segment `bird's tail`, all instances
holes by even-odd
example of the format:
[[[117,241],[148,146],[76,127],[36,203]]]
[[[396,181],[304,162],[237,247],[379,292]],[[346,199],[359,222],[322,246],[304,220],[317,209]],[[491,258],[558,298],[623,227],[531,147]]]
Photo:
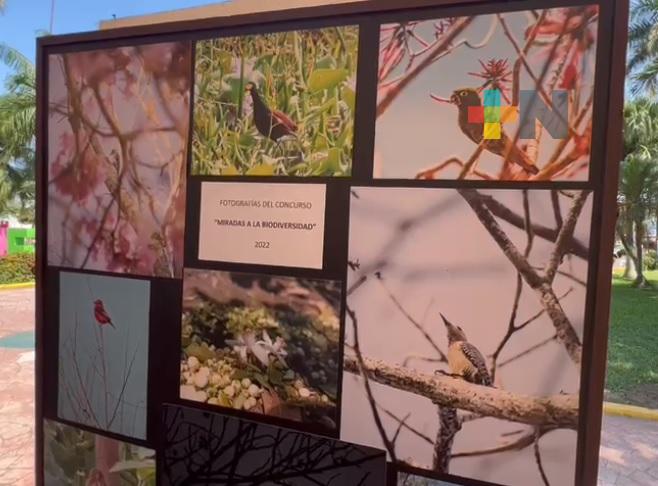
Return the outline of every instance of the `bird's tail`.
[[[509,156],[510,161],[520,166],[525,170],[531,174],[536,175],[539,171],[539,170],[525,153],[525,152],[515,145],[513,145],[511,150]]]

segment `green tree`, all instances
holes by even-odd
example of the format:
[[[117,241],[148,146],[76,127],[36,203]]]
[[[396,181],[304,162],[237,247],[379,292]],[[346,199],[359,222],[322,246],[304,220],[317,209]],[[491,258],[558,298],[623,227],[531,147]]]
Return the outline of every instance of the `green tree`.
[[[631,20],[629,28],[629,41],[630,55],[628,65],[628,70],[632,80],[632,89],[637,93],[645,91],[655,94],[658,89],[658,0],[638,0],[632,3],[631,12]]]
[[[643,247],[646,234],[646,225],[658,203],[658,164],[656,160],[658,153],[658,104],[645,99],[638,99],[629,102],[625,108],[624,153],[624,159],[621,164],[620,183],[618,197],[619,216],[617,226],[617,234],[628,255],[633,261],[636,270],[635,287],[645,287],[650,285],[643,274],[644,252]]]
[[[36,107],[36,91],[35,70],[33,64],[18,51],[0,43],[0,61],[12,69],[5,82],[5,93],[0,96],[0,214],[12,215],[22,222],[32,222],[34,218],[34,204],[35,190],[34,169],[35,157],[34,146]]]

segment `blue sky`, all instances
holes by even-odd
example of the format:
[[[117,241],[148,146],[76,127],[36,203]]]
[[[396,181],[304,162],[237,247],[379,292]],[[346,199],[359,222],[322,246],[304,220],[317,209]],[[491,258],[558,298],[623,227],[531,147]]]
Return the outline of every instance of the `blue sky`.
[[[97,30],[99,20],[111,19],[113,15],[121,17],[151,13],[222,2],[219,0],[113,0],[109,2],[97,0],[55,0],[55,10],[53,34],[59,34],[93,30]],[[51,4],[52,0],[6,0],[6,9],[4,15],[0,15],[0,41],[17,49],[34,61],[35,55],[35,38],[38,32],[49,28]],[[0,66],[0,81],[4,81],[7,71],[4,66]],[[0,87],[0,93],[4,89]]]

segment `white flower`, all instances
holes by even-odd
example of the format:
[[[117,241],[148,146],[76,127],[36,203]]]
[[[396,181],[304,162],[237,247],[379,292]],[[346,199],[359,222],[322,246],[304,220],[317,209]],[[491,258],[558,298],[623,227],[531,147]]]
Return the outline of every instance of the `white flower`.
[[[194,386],[186,385],[182,385],[180,388],[180,397],[183,399],[200,402],[205,402],[207,398],[207,394],[203,391],[199,391],[195,390]]]
[[[236,339],[228,340],[225,342],[231,346],[234,352],[239,356],[242,361],[246,362],[249,352],[253,354],[257,359],[263,363],[262,358],[263,353],[261,349],[256,349],[258,346],[256,340],[255,334],[253,331],[249,331],[236,336]],[[265,367],[268,363],[266,359],[264,363]],[[267,357],[265,354],[265,360]]]
[[[251,397],[250,397],[246,399],[243,406],[245,410],[249,410],[253,408],[257,405],[257,401],[255,398]]]
[[[209,375],[206,373],[201,373],[200,371],[195,374],[194,379],[194,384],[197,388],[201,389],[206,387],[208,384],[209,379]]]
[[[260,389],[257,385],[253,384],[251,384],[248,389],[248,391],[249,395],[253,396],[257,396],[259,395],[261,390]]]
[[[235,389],[231,384],[223,389],[223,393],[227,395],[230,399],[231,398],[235,395]]]
[[[265,355],[269,356],[270,354],[274,356],[281,361],[282,364],[286,364],[283,358],[287,356],[287,352],[284,350],[286,343],[281,337],[277,337],[273,342],[266,330],[263,330],[262,335],[263,339],[255,343],[259,346],[268,354]],[[267,365],[270,363],[268,358],[267,361],[263,364]]]
[[[188,359],[187,363],[190,370],[191,371],[195,371],[199,368],[200,364],[199,359],[194,356],[190,356]]]
[[[244,378],[241,382],[242,389],[243,388],[247,389],[249,388],[251,384],[251,380],[248,378]]]
[[[298,390],[299,394],[302,398],[306,398],[310,397],[311,393],[308,388],[303,387]]]

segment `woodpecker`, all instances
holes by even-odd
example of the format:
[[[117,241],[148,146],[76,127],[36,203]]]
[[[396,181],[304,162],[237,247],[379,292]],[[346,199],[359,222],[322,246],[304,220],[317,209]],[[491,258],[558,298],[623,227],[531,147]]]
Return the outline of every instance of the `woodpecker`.
[[[486,386],[492,386],[492,381],[486,365],[485,359],[481,353],[475,346],[468,342],[467,338],[463,330],[450,322],[441,314],[442,319],[446,328],[449,346],[448,351],[448,364],[453,375],[457,375],[471,383]]]

